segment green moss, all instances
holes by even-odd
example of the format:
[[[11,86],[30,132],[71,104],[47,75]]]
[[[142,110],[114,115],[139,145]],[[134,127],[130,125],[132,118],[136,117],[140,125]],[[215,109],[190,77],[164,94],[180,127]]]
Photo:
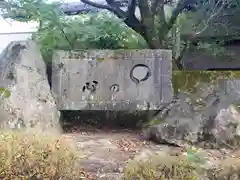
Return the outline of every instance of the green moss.
[[[173,87],[175,93],[180,91],[181,92],[187,92],[191,93],[194,92],[200,83],[216,83],[218,79],[222,79],[227,78],[227,79],[234,78],[240,78],[240,71],[173,71],[172,79]]]
[[[236,109],[236,111],[237,109],[239,113],[240,111],[240,104],[233,104]]]
[[[233,75],[234,78],[239,79],[240,79],[240,71],[232,71]]]
[[[154,118],[146,122],[144,122],[142,126],[145,127],[156,125],[161,123],[165,121],[164,120],[159,118]]]
[[[104,61],[104,58],[97,58],[96,60],[97,62],[101,62]]]
[[[11,94],[12,93],[4,88],[0,88],[0,96],[2,96],[6,98],[10,96]]]

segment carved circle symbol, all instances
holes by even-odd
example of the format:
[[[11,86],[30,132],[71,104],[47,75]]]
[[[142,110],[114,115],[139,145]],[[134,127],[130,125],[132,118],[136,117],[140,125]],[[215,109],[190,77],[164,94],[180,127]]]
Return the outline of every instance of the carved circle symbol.
[[[110,89],[112,93],[117,92],[121,89],[120,88],[118,84],[115,84],[111,85]]]
[[[98,82],[94,80],[94,82],[93,80],[90,84],[90,82],[86,82],[82,89],[83,93],[84,92],[87,90],[91,92],[92,93],[96,92],[96,87],[97,89]]]
[[[147,65],[143,64],[138,64],[136,65],[132,68],[130,72],[130,76],[131,80],[137,84],[138,84],[142,81],[146,81],[151,75],[151,71],[149,67]]]

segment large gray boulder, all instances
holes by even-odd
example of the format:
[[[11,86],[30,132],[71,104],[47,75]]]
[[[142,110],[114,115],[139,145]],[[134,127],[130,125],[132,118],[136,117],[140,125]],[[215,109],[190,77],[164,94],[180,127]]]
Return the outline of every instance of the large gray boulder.
[[[238,103],[240,102],[240,79],[234,79],[232,80],[226,80],[221,82],[222,88],[224,88],[224,90],[225,90],[228,95],[229,93],[229,98],[232,98],[232,101]]]
[[[217,85],[209,84],[201,84],[196,92],[190,95],[183,94],[179,94],[176,99],[176,103],[172,106],[160,124],[156,124],[145,129],[144,128],[143,134],[146,139],[150,139],[158,143],[165,143],[174,145],[179,146],[183,146],[186,144],[195,144],[211,145],[211,147],[218,147],[224,145],[224,146],[233,147],[238,144],[236,142],[240,136],[240,115],[237,109],[232,103],[233,100],[229,96],[224,89]]]
[[[11,93],[10,97],[4,99],[0,105],[2,113],[1,114],[1,124],[2,128],[18,128],[22,126],[29,128],[39,128],[43,130],[52,129],[59,131],[60,129],[59,119],[60,115],[56,107],[55,101],[52,96],[46,73],[46,67],[44,62],[40,53],[39,47],[32,41],[19,41],[17,42],[11,42],[2,53],[0,56],[0,86],[8,89]]]
[[[218,140],[221,144],[230,146],[239,146],[240,140],[240,114],[236,107],[232,105],[231,105],[226,109],[222,109],[215,118],[215,122],[214,127],[212,130],[212,133],[216,140]]]

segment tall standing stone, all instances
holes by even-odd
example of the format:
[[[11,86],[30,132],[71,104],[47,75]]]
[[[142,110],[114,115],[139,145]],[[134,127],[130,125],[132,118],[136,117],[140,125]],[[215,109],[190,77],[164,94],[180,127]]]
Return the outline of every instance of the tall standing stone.
[[[15,42],[11,42],[2,53],[0,56],[0,87],[6,88],[11,92],[11,96],[3,100],[1,105],[3,113],[2,114],[3,118],[1,118],[1,126],[7,128],[16,128],[22,126],[28,128],[32,127],[39,128],[43,130],[51,129],[60,130],[59,119],[60,114],[57,109],[54,98],[52,96],[46,73],[46,67],[43,59],[41,55],[39,47],[32,41],[17,41]]]

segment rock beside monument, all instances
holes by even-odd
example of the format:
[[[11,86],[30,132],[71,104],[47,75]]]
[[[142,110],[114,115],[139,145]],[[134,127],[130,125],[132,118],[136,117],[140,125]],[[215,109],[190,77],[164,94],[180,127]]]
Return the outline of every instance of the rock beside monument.
[[[221,110],[216,117],[214,123],[214,128],[212,129],[212,133],[215,138],[216,139],[221,143],[225,144],[229,144],[231,146],[239,146],[240,144],[240,114],[235,107],[236,106],[230,105],[229,108]]]
[[[240,114],[234,105],[232,105],[232,101],[224,91],[215,85],[204,84],[198,89],[196,93],[189,95],[179,94],[173,107],[169,111],[164,119],[162,123],[148,127],[149,128],[144,129],[143,134],[146,139],[150,139],[158,143],[172,144],[178,146],[183,146],[186,144],[194,144],[192,145],[200,144],[209,145],[212,147],[217,147],[222,146],[233,147],[238,146],[238,142],[240,137]]]
[[[11,93],[10,97],[6,98],[2,101],[1,106],[3,112],[1,118],[1,126],[4,128],[12,128],[12,129],[21,127],[32,128],[39,128],[43,130],[50,129],[60,130],[60,126],[59,121],[60,114],[57,109],[54,98],[52,96],[46,72],[46,67],[38,47],[33,41],[19,41],[17,42],[11,42],[2,53],[0,56],[0,86],[8,89]]]

